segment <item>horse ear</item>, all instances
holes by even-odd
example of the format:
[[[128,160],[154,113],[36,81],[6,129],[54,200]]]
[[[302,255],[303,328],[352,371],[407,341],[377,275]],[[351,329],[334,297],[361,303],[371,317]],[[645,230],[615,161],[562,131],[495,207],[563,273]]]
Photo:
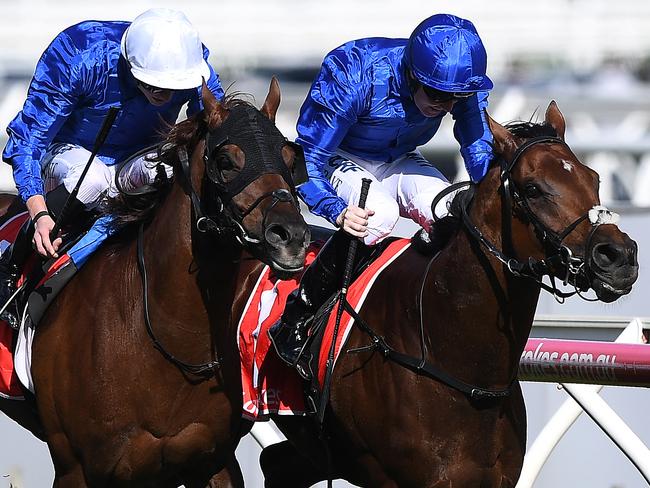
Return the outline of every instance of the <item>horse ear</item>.
[[[556,102],[552,100],[549,105],[546,111],[545,116],[545,121],[556,131],[557,135],[560,139],[564,140],[565,129],[566,125],[565,119],[563,115],[559,109]]]
[[[263,105],[260,111],[269,118],[273,122],[275,122],[275,118],[280,102],[281,97],[280,92],[279,82],[274,75],[271,80],[270,85],[269,92]]]
[[[502,155],[505,159],[509,161],[514,153],[518,145],[518,140],[504,127],[491,118],[486,110],[485,114],[489,127],[494,139],[494,147],[495,153]]]
[[[202,88],[202,98],[204,109],[204,117],[205,121],[208,125],[208,127],[212,129],[219,126],[227,116],[227,110],[215,97],[203,79]]]

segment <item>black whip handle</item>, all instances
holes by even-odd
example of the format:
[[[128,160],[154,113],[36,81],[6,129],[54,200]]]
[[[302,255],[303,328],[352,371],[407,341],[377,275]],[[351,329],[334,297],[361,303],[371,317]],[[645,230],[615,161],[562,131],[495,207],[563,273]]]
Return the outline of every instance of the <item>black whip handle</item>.
[[[343,279],[342,296],[344,297],[347,293],[347,289],[349,286],[353,270],[354,262],[359,241],[358,239],[352,239],[350,245],[347,256],[345,269]],[[359,208],[365,208],[365,207],[370,185],[372,180],[368,178],[362,178],[362,183],[358,205]],[[343,301],[341,299],[337,312],[337,319],[343,311],[342,305]],[[340,314],[338,313],[340,309]]]
[[[350,243],[346,260],[342,286],[337,307],[333,336],[328,355],[326,366],[326,370],[320,402],[319,415],[319,421],[322,427],[325,410],[329,397],[329,393],[334,363],[334,355],[340,324],[346,301],[347,290],[350,283],[354,265],[355,257],[359,241],[358,239],[353,238]],[[359,200],[358,207],[363,209],[365,207],[370,185],[373,180],[363,177]]]

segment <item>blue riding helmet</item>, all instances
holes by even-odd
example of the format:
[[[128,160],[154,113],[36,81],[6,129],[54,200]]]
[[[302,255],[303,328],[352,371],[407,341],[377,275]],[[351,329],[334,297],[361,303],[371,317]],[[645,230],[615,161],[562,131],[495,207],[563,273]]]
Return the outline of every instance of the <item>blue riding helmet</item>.
[[[474,26],[470,21],[448,14],[438,14],[430,17],[418,25],[410,36],[405,52],[405,62],[417,80],[424,85],[446,92],[466,92],[487,91],[493,89],[493,84],[486,74],[487,60],[486,51]]]

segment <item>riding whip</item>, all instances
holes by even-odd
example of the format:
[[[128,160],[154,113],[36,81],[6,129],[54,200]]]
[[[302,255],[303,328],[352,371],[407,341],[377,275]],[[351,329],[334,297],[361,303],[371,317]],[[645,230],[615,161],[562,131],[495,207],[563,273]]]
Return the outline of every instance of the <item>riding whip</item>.
[[[54,226],[50,234],[50,239],[55,239],[64,221],[69,208],[79,192],[80,186],[86,176],[95,157],[105,140],[119,111],[119,107],[110,107],[96,138],[93,148],[88,161],[75,187],[66,200],[58,216]]]
[[[329,394],[334,364],[334,355],[339,328],[346,301],[347,291],[351,280],[355,258],[359,240],[354,237],[350,242],[344,271],[342,287],[339,296],[332,341],[329,351],[326,366],[326,370],[318,415],[319,415],[319,422],[322,426],[326,406],[329,399]],[[358,206],[363,209],[365,206],[370,185],[372,180],[368,178],[362,178],[362,183]]]

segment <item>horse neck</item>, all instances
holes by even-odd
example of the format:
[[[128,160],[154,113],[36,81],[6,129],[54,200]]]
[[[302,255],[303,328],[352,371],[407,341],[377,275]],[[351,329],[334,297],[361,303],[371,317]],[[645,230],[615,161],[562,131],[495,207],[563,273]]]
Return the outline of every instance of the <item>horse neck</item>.
[[[174,311],[179,315],[186,315],[184,322],[188,327],[205,328],[204,324],[213,307],[226,309],[228,301],[232,295],[235,282],[234,278],[242,251],[240,245],[229,245],[206,234],[199,233],[195,228],[191,202],[179,182],[179,175],[168,196],[162,203],[153,220],[144,232],[144,254],[147,261],[147,273],[150,278],[150,295],[162,297],[169,303],[178,303],[178,308]],[[206,300],[208,294],[212,299]]]
[[[530,332],[540,290],[539,286],[530,280],[515,277],[506,270],[505,266],[464,231],[460,231],[440,255],[426,281],[429,296],[440,295],[439,306],[445,310],[448,324],[453,324],[453,330],[440,321],[439,314],[433,309],[431,333],[432,347],[439,351],[438,357],[448,355],[462,371],[460,377],[469,378],[481,385],[504,386],[515,378],[520,357]],[[508,249],[508,244],[503,236],[502,204],[500,194],[496,189],[500,186],[497,171],[491,171],[478,188],[470,212],[470,218],[483,234],[488,239],[499,249]],[[513,246],[517,249],[530,249],[534,246],[527,228],[519,220],[512,220]],[[442,297],[438,290],[446,290]],[[438,347],[438,342],[449,347]],[[476,368],[477,363],[486,367]]]

